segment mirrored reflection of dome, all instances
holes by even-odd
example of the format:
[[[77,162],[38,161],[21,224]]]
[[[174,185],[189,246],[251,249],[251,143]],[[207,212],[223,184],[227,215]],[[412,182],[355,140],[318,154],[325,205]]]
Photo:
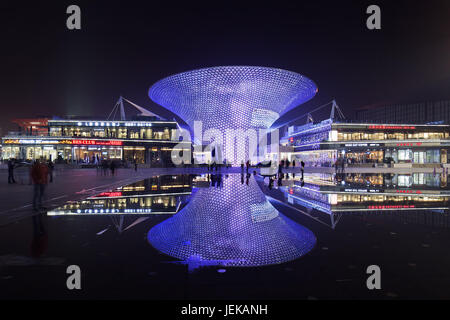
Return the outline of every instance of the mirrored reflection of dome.
[[[223,179],[223,186],[219,188],[200,189],[184,209],[177,214],[152,228],[148,234],[148,239],[153,247],[170,256],[183,260],[201,260],[208,264],[215,260],[217,265],[236,266],[258,266],[283,263],[300,257],[312,250],[316,242],[316,238],[311,231],[287,218],[275,209],[267,200],[252,176],[248,185],[242,184],[239,175],[232,175]]]

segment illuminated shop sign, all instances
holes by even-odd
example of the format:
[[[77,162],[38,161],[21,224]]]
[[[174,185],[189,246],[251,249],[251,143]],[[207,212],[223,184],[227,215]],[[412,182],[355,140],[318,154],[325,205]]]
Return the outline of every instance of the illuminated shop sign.
[[[79,126],[84,126],[105,127],[115,127],[119,126],[142,127],[149,127],[153,126],[153,122],[112,122],[94,121],[90,121],[88,122],[77,122],[78,127]],[[172,122],[168,121],[163,123],[174,123],[176,122]]]
[[[122,192],[103,192],[96,196],[97,197],[120,197],[122,196]]]
[[[383,192],[383,190],[377,189],[347,189],[343,190],[346,192],[350,192],[367,193],[378,193]]]
[[[402,146],[400,147],[407,146],[420,146],[423,144],[420,142],[416,143],[397,143],[397,146]]]
[[[120,146],[123,144],[122,141],[111,141],[91,140],[80,140],[76,139],[78,140],[72,140],[72,144],[81,145],[99,145],[116,146]]]
[[[72,140],[52,140],[34,139],[7,139],[2,142],[5,144],[72,144]]]
[[[88,213],[92,213],[96,214],[97,213],[119,213],[119,209],[85,209],[83,210],[77,210],[77,213],[83,213],[81,212]]]
[[[417,128],[414,126],[396,126],[378,125],[372,125],[367,128],[371,129],[384,130],[384,129],[391,130],[409,130],[413,130]]]
[[[7,139],[2,142],[5,144],[19,144],[19,140]]]
[[[68,211],[56,212],[56,214],[101,214],[122,213],[152,213],[152,209],[148,208],[144,208],[142,209],[125,209],[121,210],[117,209],[79,209],[75,211],[72,212]],[[55,212],[49,212],[49,215],[55,215]]]
[[[382,145],[375,143],[348,143],[350,144],[345,144],[345,147],[378,147]]]
[[[368,206],[368,209],[374,210],[391,209],[406,209],[415,208],[415,205],[381,205],[377,206]]]
[[[413,191],[415,190],[396,190],[396,193],[412,194],[420,194],[423,193],[419,190]]]

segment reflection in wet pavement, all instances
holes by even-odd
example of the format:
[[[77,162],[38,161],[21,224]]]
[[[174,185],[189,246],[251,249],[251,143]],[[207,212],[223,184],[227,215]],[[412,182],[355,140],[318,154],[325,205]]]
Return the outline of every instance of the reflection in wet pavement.
[[[354,214],[383,214],[395,212],[399,216],[404,212],[410,212],[410,216],[421,211],[445,214],[440,218],[445,219],[449,209],[450,189],[447,183],[448,175],[438,175],[418,173],[408,175],[404,174],[308,174],[302,179],[293,175],[287,175],[280,186],[273,188],[270,181],[260,179],[260,184],[270,198],[283,203],[314,219],[327,223],[334,229],[343,215]]]
[[[253,177],[249,179],[249,184],[241,184],[240,176],[234,175],[225,178],[219,182],[220,188],[211,188],[199,190],[186,206],[186,207],[173,217],[152,228],[148,235],[149,242],[157,249],[171,256],[197,264],[232,266],[260,266],[272,264],[277,264],[296,259],[307,253],[314,247],[316,240],[312,232],[282,215],[269,202],[261,191]]]
[[[187,196],[192,193],[192,175],[187,174],[185,175],[169,175],[157,176],[140,181],[105,192],[99,194],[81,201],[76,201],[70,202],[59,208],[49,211],[47,215],[70,215],[109,214],[121,215],[128,214],[173,214],[177,212]]]
[[[306,298],[311,296],[321,298],[381,297],[392,298],[449,297],[450,263],[445,251],[450,243],[449,190],[446,175],[420,174],[305,174],[304,179],[291,173],[270,181],[265,177],[242,174],[200,174],[160,175],[104,192],[80,201],[67,202],[64,206],[48,212],[48,216],[37,216],[3,228],[0,234],[0,296],[55,297],[64,296],[65,267],[69,264],[79,264],[85,272],[88,289],[83,292],[85,298],[92,297],[215,298]],[[385,291],[374,293],[364,289],[366,266],[378,263],[383,269]],[[21,288],[32,282],[36,286],[24,292]],[[209,289],[212,283],[222,289],[213,292]],[[156,288],[149,293],[148,287]]]

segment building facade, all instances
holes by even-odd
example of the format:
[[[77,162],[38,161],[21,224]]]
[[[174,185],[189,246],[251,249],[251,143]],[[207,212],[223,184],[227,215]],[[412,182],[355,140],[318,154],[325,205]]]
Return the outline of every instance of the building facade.
[[[46,132],[41,131],[39,136],[20,133],[12,133],[2,138],[2,159],[6,160],[11,158],[23,160],[45,159],[58,162],[71,163],[97,164],[103,160],[113,160],[157,166],[172,166],[171,155],[174,149],[180,151],[190,151],[191,143],[187,141],[179,141],[177,135],[177,122],[156,119],[149,121],[108,121],[100,120],[96,121],[74,120],[48,120],[48,127]]]
[[[445,166],[449,163],[448,154],[450,143],[449,135],[450,125],[393,124],[350,123],[336,122],[330,119],[317,123],[310,123],[303,126],[289,128],[288,134],[282,138],[281,143],[285,148],[285,152],[280,154],[281,159],[304,161],[308,166],[317,167],[329,167],[334,166],[336,162],[343,163],[348,166],[363,166],[426,167]]]
[[[443,101],[427,102],[408,104],[387,105],[369,109],[361,109],[356,112],[356,119],[362,122],[371,121],[389,123],[409,123],[424,124],[434,122],[442,122],[446,124],[450,124],[450,100],[445,100]]]

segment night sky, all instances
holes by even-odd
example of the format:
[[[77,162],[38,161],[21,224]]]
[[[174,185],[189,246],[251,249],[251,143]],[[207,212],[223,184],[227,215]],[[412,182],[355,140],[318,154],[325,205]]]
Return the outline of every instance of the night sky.
[[[222,65],[257,65],[282,68],[300,73],[314,80],[319,88],[319,93],[314,99],[288,116],[292,118],[335,98],[347,116],[351,118],[358,107],[399,102],[415,102],[450,98],[450,1],[301,1],[283,2],[279,1],[232,4],[228,1],[190,2],[150,1],[129,1],[60,1],[54,4],[49,1],[35,1],[31,4],[11,1],[7,4],[0,4],[1,64],[0,74],[2,115],[0,125],[4,132],[15,128],[8,120],[19,117],[58,116],[74,115],[106,117],[120,95],[165,116],[170,116],[151,101],[147,94],[149,87],[159,79],[172,74],[197,68]],[[82,13],[82,31],[71,31],[66,28],[66,7],[71,4],[80,5]],[[382,30],[371,31],[366,28],[366,7],[371,4],[379,4],[382,12]]]

